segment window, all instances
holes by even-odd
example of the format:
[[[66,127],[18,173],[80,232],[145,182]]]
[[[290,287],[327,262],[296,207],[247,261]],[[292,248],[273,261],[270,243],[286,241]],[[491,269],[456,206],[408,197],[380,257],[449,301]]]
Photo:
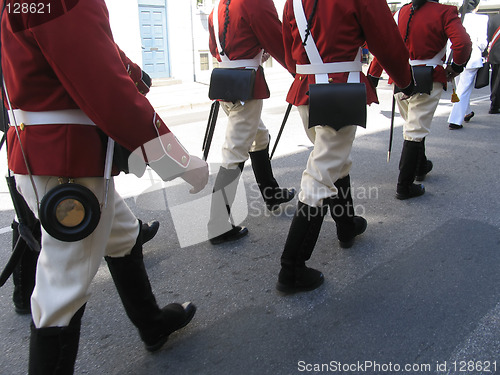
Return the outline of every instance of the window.
[[[206,71],[210,69],[209,58],[209,54],[207,53],[200,53],[200,70],[202,71]]]
[[[216,1],[217,0],[197,0],[197,5],[199,8],[208,7],[212,8]]]

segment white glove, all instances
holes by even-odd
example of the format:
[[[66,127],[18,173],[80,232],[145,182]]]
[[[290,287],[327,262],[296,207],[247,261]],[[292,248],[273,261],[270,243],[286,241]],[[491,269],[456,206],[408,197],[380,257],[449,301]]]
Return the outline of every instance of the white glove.
[[[180,177],[194,187],[189,191],[191,194],[195,194],[201,191],[206,186],[209,177],[208,164],[204,161],[198,157],[190,155],[190,162],[186,170]]]
[[[193,186],[189,193],[194,194],[202,190],[208,182],[208,164],[195,156],[189,155],[182,145],[178,141],[172,133],[168,133],[146,143],[142,149],[138,149],[133,152],[129,158],[129,163],[130,171],[140,177],[144,172],[146,162],[143,157],[143,150],[149,161],[146,163],[165,181],[169,181],[175,178],[180,177]]]

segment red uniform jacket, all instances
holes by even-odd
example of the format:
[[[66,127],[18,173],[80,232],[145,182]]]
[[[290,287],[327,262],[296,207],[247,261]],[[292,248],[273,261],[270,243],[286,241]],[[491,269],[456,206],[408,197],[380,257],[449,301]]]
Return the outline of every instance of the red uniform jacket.
[[[329,0],[318,2],[316,13],[312,22],[311,32],[324,63],[350,61],[354,61],[359,48],[366,42],[374,55],[378,56],[385,69],[392,74],[402,88],[410,84],[411,77],[410,68],[408,64],[408,52],[400,36],[390,11],[385,0]],[[290,72],[295,73],[295,64],[310,64],[308,59],[299,34],[293,11],[293,0],[287,0],[284,10],[283,21],[283,37],[286,48],[286,63]],[[301,75],[297,74],[288,94],[287,101],[295,105],[304,105],[308,103],[307,93],[310,84],[316,83],[314,75]],[[362,72],[360,81],[366,84],[367,90],[367,103],[377,102],[376,91]],[[329,75],[333,82],[347,82],[348,73],[336,73]],[[307,19],[312,11],[315,0],[302,0]]]
[[[5,12],[2,21],[2,63],[6,84],[13,108],[32,112],[72,109],[81,109],[97,126],[69,124],[65,125],[38,125],[26,126],[20,133],[23,147],[33,174],[68,177],[92,177],[103,176],[107,135],[131,151],[158,136],[155,125],[161,135],[170,131],[158,117],[147,99],[139,92],[145,90],[140,81],[140,68],[129,60],[116,46],[110,29],[107,10],[104,0],[45,0],[45,4],[50,3],[50,11],[46,7],[42,13]],[[9,168],[16,173],[28,174],[21,152],[15,130],[12,126],[8,132]],[[15,0],[7,0],[11,5]]]
[[[470,38],[465,29],[462,25],[455,6],[447,5],[429,1],[415,11],[410,23],[410,30],[408,38],[406,42],[412,60],[420,60],[431,59],[446,46],[448,39],[450,39],[454,63],[458,65],[465,65],[470,57],[472,45]],[[411,9],[411,4],[407,4],[400,9],[398,17],[398,25],[400,33],[404,39],[406,34],[407,26]],[[441,82],[445,87],[447,82],[445,70],[442,66],[437,66],[434,70],[433,78],[435,82]],[[380,77],[383,69],[378,65],[378,61],[373,60],[368,73],[373,76]],[[391,74],[387,72],[390,77],[393,78]],[[385,41],[385,37],[380,39]]]
[[[226,36],[225,53],[230,60],[247,59],[252,59],[263,49],[267,52],[282,65],[285,66],[284,51],[281,30],[281,23],[278,17],[276,9],[272,0],[231,0],[229,8],[229,23]],[[264,75],[262,67],[257,70],[253,98],[258,99],[268,98],[270,94]],[[209,28],[210,36],[209,43],[211,54],[221,61],[217,48],[213,26],[213,10],[209,17]],[[226,5],[224,0],[220,0],[218,9],[219,37],[223,35]]]

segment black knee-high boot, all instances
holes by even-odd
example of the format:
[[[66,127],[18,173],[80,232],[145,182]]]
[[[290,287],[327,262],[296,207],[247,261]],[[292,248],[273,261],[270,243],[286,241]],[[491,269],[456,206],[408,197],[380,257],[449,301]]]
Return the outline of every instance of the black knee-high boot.
[[[14,284],[13,299],[15,310],[18,314],[31,314],[31,309],[30,300],[35,284],[36,267],[39,253],[29,248],[21,237],[22,245],[26,247],[18,264],[13,270],[12,279]],[[150,221],[152,222],[142,224],[143,242],[145,243],[152,239],[156,234],[159,228],[159,221]],[[15,220],[12,224],[12,244],[14,248],[19,238],[18,224]],[[32,232],[35,239],[41,244],[41,230],[40,223],[36,220]]]
[[[322,207],[311,207],[299,201],[298,205],[291,224],[283,252],[281,258],[281,266],[276,287],[279,291],[286,293],[292,293],[312,290],[317,288],[323,283],[324,279],[323,274],[317,270],[306,266],[305,262],[310,259],[319,235],[326,210],[326,206]]]
[[[417,162],[415,181],[416,181],[420,182],[424,180],[427,174],[432,170],[433,166],[433,165],[432,161],[427,159],[425,149],[425,138],[424,136],[421,143],[422,143],[418,159],[418,164]]]
[[[239,179],[245,163],[240,163],[237,168],[230,170],[221,166],[217,175],[213,190],[210,212],[210,219],[208,225],[208,233],[210,242],[214,245],[221,244],[229,241],[233,241],[241,238],[248,234],[248,229],[243,226],[235,226],[232,221],[231,208],[235,198]]]
[[[422,195],[425,193],[425,189],[423,185],[413,183],[415,178],[417,166],[423,143],[406,140],[404,140],[399,167],[400,171],[397,186],[396,198],[402,200]]]
[[[153,294],[150,282],[143,261],[142,247],[143,241],[141,228],[137,241],[129,255],[117,258],[105,257],[110,272],[127,314],[132,323],[136,326],[147,350],[155,351],[161,348],[166,342],[170,334],[188,324],[194,316],[196,308],[192,303],[179,304],[175,303],[170,304],[160,309]]]
[[[336,223],[337,231],[337,235],[339,242],[341,248],[350,248],[354,243],[354,239],[357,235],[361,234],[366,230],[367,224],[366,220],[363,217],[354,215],[354,208],[351,190],[350,176],[348,175],[334,182],[338,192],[337,196],[333,197],[328,200],[332,217]]]
[[[18,245],[25,247],[23,254],[19,262],[14,269],[12,274],[12,278],[14,286],[13,295],[13,300],[15,311],[19,314],[31,314],[31,307],[30,300],[35,284],[36,265],[38,259],[39,253],[29,248],[25,241],[20,237],[18,229],[19,224],[15,221],[12,222],[12,243],[13,249],[18,240],[22,242]],[[36,221],[33,229],[32,230],[33,236],[40,244],[41,240],[41,230],[39,222]]]
[[[29,361],[29,375],[69,375],[73,374],[78,350],[80,334],[81,321],[85,308],[84,304],[72,318],[68,326],[64,327],[52,327],[36,328],[32,322],[31,327],[30,346]]]
[[[295,194],[295,189],[280,188],[273,174],[271,162],[269,158],[269,144],[266,149],[249,153],[252,163],[252,167],[258,186],[267,208],[271,211],[278,209],[280,204],[288,202],[294,198]]]
[[[154,220],[147,223],[142,223],[141,227],[143,240],[143,244],[144,244],[152,239],[157,233],[160,225],[158,221]]]

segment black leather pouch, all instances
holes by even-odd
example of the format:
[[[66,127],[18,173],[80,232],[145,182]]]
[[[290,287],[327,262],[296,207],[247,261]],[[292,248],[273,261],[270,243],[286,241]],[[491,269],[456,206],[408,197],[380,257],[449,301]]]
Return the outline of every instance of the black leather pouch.
[[[311,84],[309,87],[309,128],[320,125],[326,125],[338,130],[345,126],[352,125],[357,125],[362,127],[366,127],[367,110],[366,109],[366,87],[364,83],[336,83],[332,84]]]
[[[477,70],[475,81],[474,88],[479,89],[488,86],[490,83],[490,63],[488,62],[484,62],[482,67]]]
[[[214,68],[211,75],[209,91],[209,98],[213,100],[220,100],[234,102],[252,99],[256,72],[254,69],[227,68]]]
[[[415,87],[414,92],[417,93],[423,93],[430,94],[432,90],[433,86],[433,66],[413,66],[412,69],[415,83]]]

